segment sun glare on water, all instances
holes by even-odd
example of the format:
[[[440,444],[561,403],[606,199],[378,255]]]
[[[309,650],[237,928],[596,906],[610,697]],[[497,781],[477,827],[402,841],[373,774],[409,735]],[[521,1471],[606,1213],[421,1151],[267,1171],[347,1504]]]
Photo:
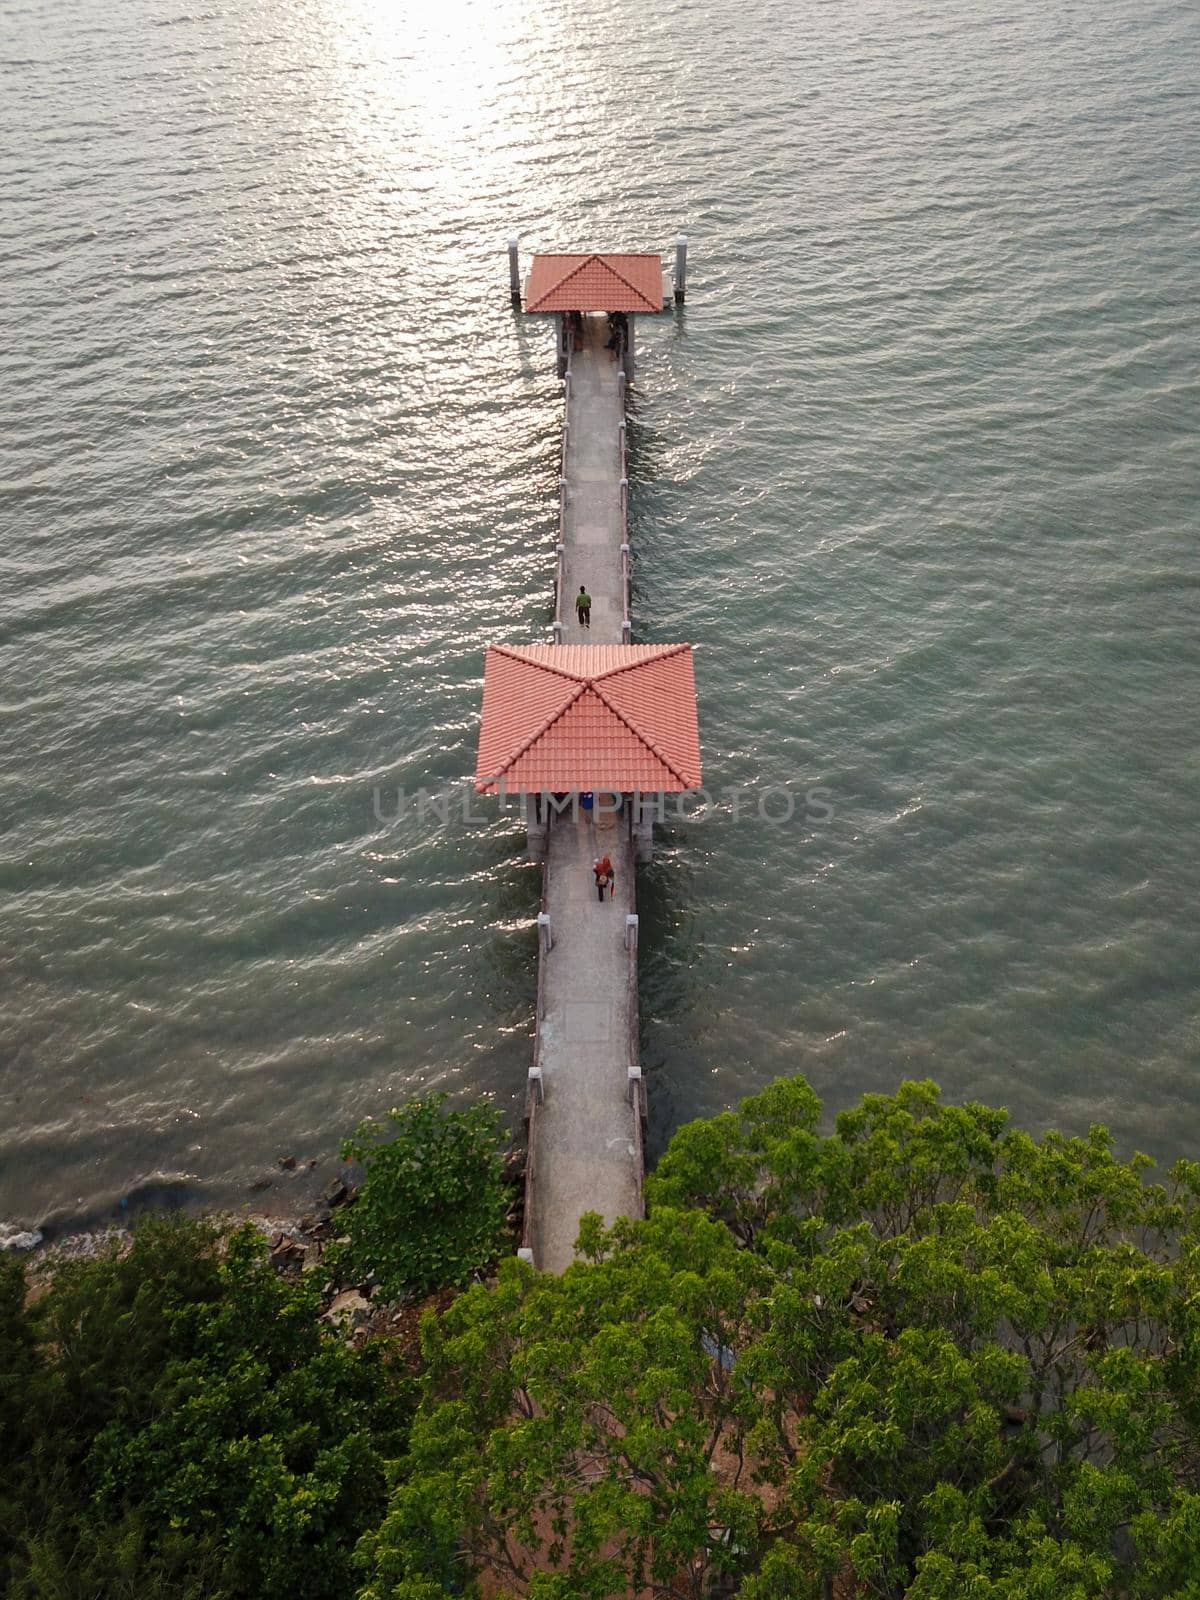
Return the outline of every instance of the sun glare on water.
[[[409,174],[417,190],[435,194],[448,212],[470,207],[476,195],[491,189],[491,174],[503,163],[514,117],[522,104],[514,46],[525,18],[513,0],[422,0],[412,5],[383,0],[331,0],[328,21],[346,72],[355,76],[363,123],[355,130],[372,149],[372,160]]]

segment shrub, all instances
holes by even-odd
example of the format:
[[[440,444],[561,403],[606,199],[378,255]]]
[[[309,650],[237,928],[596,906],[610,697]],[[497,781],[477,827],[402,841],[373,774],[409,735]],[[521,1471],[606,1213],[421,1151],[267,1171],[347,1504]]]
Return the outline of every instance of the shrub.
[[[361,1164],[366,1176],[357,1202],[345,1215],[349,1244],[334,1254],[334,1266],[350,1275],[374,1273],[385,1293],[397,1296],[406,1292],[425,1294],[442,1287],[463,1285],[494,1260],[505,1238],[505,1201],[501,1157],[503,1138],[500,1115],[491,1105],[477,1103],[464,1109],[446,1110],[446,1095],[432,1094],[412,1098],[383,1122],[366,1121],[341,1147],[342,1158]]]

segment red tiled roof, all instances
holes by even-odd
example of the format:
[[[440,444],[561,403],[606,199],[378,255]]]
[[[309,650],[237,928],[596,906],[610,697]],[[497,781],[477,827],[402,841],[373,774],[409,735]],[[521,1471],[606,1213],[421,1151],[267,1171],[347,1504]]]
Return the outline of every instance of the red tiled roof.
[[[661,312],[663,308],[663,266],[658,254],[591,254],[542,254],[533,256],[526,291],[525,312],[588,311]]]
[[[567,792],[583,789],[610,789],[621,792],[678,792],[700,786],[701,772],[691,645],[673,645],[571,645],[491,646],[487,652],[476,778],[478,792]]]

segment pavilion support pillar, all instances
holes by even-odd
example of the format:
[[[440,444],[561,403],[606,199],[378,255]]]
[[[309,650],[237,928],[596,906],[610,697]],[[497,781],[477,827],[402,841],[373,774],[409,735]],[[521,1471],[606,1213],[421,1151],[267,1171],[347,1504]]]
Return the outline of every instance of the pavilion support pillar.
[[[566,378],[568,367],[570,330],[568,314],[564,313],[555,313],[556,337],[556,368],[557,376],[561,379]]]
[[[633,380],[635,372],[635,351],[634,347],[635,337],[635,318],[631,312],[626,319],[627,333],[623,355],[622,368],[627,382]]]
[[[653,823],[656,812],[653,804],[649,805],[645,803],[646,797],[639,794],[635,794],[630,797],[630,803],[627,809],[630,819],[630,833],[635,862],[641,864],[651,863],[653,857]]]
[[[532,860],[541,860],[545,857],[547,845],[547,834],[546,815],[539,794],[524,794],[523,799],[524,819],[527,835],[527,857]]]

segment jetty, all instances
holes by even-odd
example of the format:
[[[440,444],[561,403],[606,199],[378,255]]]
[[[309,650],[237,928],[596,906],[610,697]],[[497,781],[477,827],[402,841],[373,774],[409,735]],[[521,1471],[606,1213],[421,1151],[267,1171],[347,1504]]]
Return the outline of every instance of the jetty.
[[[535,1032],[526,1099],[527,1163],[523,1255],[543,1270],[561,1271],[570,1263],[582,1213],[596,1210],[606,1221],[642,1215],[643,1133],[646,1104],[639,1048],[637,862],[651,859],[653,822],[665,795],[700,787],[701,773],[691,645],[636,643],[633,638],[625,399],[635,371],[635,316],[660,313],[686,290],[686,238],[679,236],[673,281],[656,253],[537,254],[521,287],[516,240],[509,241],[510,291],[522,314],[552,318],[557,373],[564,385],[564,418],[554,550],[554,607],[550,642],[491,646],[487,651],[476,780],[478,792],[521,797],[529,854],[543,864]],[[602,895],[593,867],[607,856],[612,884]],[[591,599],[587,613],[576,610],[580,591]]]

